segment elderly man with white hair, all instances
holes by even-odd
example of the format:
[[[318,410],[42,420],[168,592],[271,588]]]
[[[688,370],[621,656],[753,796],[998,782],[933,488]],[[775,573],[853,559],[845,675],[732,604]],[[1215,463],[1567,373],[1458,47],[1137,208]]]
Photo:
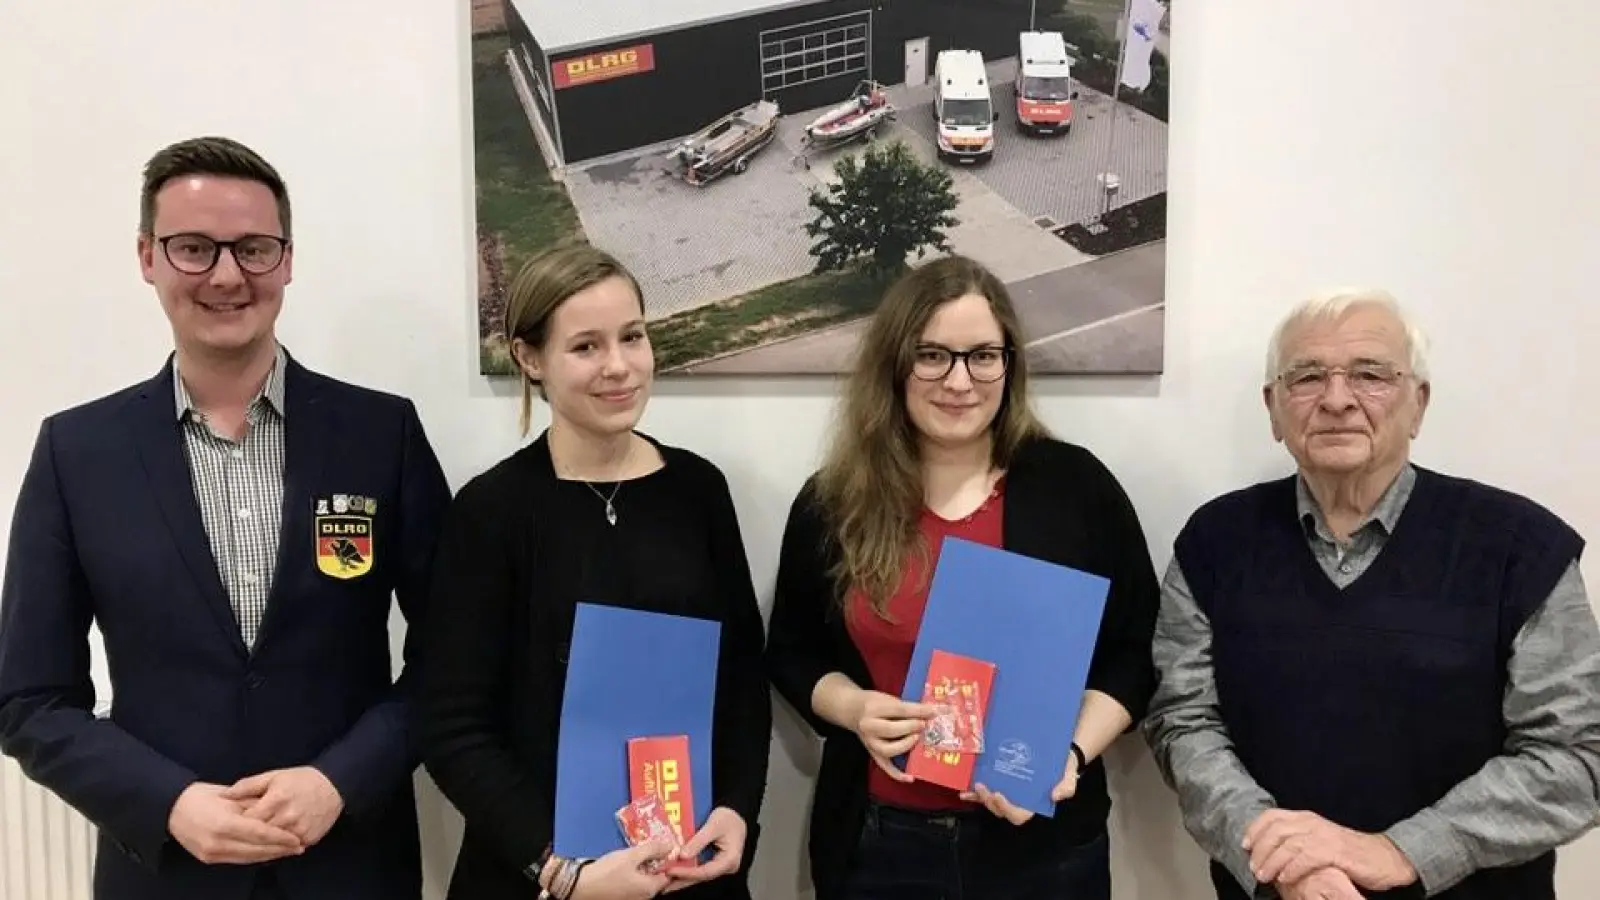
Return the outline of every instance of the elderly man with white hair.
[[[1143,729],[1165,779],[1177,792],[1186,827],[1212,860],[1211,879],[1220,900],[1279,896],[1293,900],[1349,900],[1364,897],[1437,897],[1452,900],[1554,900],[1555,849],[1583,834],[1600,819],[1600,632],[1578,568],[1584,540],[1551,511],[1509,491],[1423,467],[1409,460],[1430,396],[1425,341],[1388,293],[1352,289],[1318,297],[1293,309],[1273,335],[1263,391],[1273,433],[1298,464],[1296,474],[1225,494],[1197,510],[1180,532],[1165,580],[1154,654],[1161,680]]]

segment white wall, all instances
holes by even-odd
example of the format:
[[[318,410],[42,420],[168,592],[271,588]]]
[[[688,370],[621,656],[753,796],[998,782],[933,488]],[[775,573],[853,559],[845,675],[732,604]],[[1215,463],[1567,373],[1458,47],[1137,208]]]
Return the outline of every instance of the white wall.
[[[1270,442],[1256,387],[1264,337],[1283,304],[1330,281],[1389,285],[1419,312],[1436,337],[1437,392],[1417,455],[1425,462],[1501,483],[1543,499],[1590,536],[1600,535],[1600,487],[1591,462],[1600,431],[1590,383],[1600,310],[1590,289],[1600,228],[1600,135],[1581,99],[1600,77],[1592,46],[1600,16],[1588,2],[1557,0],[1523,12],[1505,4],[1375,0],[1288,4],[1271,0],[1177,1],[1171,143],[1170,312],[1163,379],[1046,384],[1040,404],[1050,425],[1101,454],[1124,480],[1142,515],[1159,566],[1182,519],[1208,496],[1286,468],[1286,457]],[[137,277],[133,246],[139,164],[162,143],[200,133],[227,133],[259,148],[287,174],[294,194],[299,252],[281,335],[312,366],[413,395],[456,484],[514,448],[515,402],[477,379],[469,300],[471,187],[465,3],[455,0],[225,2],[170,0],[155,5],[58,2],[0,4],[0,482],[0,513],[10,510],[40,416],[148,376],[161,363],[169,337],[152,293]],[[813,462],[832,396],[828,381],[767,381],[665,383],[645,422],[660,438],[694,447],[724,466],[734,486],[759,589],[769,593],[784,509]],[[1200,861],[1143,751],[1130,741],[1115,753],[1118,898],[1198,900],[1209,895]],[[813,748],[781,712],[758,882],[764,899],[796,897]],[[430,789],[423,802],[430,890],[437,892],[452,864],[457,819]],[[1566,853],[1560,874],[1565,897],[1600,892],[1600,838]],[[1600,585],[1594,555],[1585,570]]]

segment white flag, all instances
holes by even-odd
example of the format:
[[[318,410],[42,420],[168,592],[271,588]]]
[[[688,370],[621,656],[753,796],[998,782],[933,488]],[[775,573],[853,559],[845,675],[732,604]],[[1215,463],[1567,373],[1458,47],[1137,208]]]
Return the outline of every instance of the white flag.
[[[1121,83],[1131,88],[1141,90],[1148,86],[1152,76],[1151,59],[1160,25],[1166,11],[1162,3],[1157,0],[1131,0],[1130,13],[1124,38]]]

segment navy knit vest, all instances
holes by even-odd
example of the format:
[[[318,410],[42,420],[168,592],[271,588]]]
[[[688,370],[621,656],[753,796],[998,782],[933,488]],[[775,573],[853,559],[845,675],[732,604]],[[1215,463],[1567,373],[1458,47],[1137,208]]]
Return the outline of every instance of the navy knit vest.
[[[1313,811],[1340,825],[1376,833],[1434,803],[1501,751],[1506,737],[1501,708],[1512,641],[1582,547],[1581,538],[1552,514],[1523,498],[1485,485],[1418,468],[1414,489],[1384,548],[1359,578],[1341,591],[1318,564],[1297,515],[1294,477],[1253,486],[1216,499],[1195,513],[1175,542],[1176,558],[1213,632],[1212,656],[1221,712],[1240,761],[1282,808]],[[1481,871],[1442,895],[1439,900],[1553,900],[1554,852],[1519,867]],[[1224,868],[1212,865],[1220,898],[1246,896]],[[1423,896],[1419,885],[1386,896]]]

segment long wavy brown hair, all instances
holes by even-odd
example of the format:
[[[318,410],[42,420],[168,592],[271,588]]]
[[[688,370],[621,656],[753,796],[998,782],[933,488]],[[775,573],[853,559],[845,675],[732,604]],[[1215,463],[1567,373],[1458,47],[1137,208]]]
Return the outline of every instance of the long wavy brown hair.
[[[931,318],[942,305],[973,293],[985,297],[1003,332],[1007,346],[1012,349],[1002,400],[992,426],[992,465],[1008,469],[1018,448],[1029,439],[1049,433],[1032,411],[1028,397],[1028,373],[1019,320],[1004,284],[982,265],[967,257],[952,255],[918,266],[898,279],[887,291],[861,340],[855,365],[848,377],[829,448],[815,483],[816,496],[840,549],[832,575],[846,587],[839,599],[847,603],[851,588],[860,590],[878,615],[886,618],[889,599],[900,583],[909,555],[929,551],[919,538],[918,521],[925,502],[920,442],[906,405],[906,388],[919,340]]]

